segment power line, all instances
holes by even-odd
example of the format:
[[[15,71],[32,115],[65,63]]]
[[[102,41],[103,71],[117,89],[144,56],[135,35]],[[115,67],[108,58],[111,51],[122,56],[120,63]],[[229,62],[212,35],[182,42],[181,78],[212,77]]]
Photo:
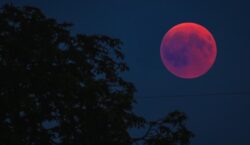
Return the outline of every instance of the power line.
[[[204,93],[188,94],[177,94],[167,95],[157,96],[153,96],[137,97],[134,98],[138,99],[157,99],[172,98],[180,98],[195,97],[200,97],[215,96],[249,96],[250,98],[250,92],[217,92],[215,93]]]

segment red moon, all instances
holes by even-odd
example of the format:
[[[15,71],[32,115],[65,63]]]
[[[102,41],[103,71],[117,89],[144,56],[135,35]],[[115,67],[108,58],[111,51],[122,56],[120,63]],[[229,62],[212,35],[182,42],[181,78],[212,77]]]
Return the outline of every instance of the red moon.
[[[161,59],[165,67],[173,74],[178,77],[188,79],[196,78],[201,76],[208,72],[214,63],[217,55],[217,50],[216,43],[211,33],[204,27],[198,24],[194,23],[182,23],[177,25],[176,25],[169,30],[164,36],[161,43],[160,49],[160,53]]]

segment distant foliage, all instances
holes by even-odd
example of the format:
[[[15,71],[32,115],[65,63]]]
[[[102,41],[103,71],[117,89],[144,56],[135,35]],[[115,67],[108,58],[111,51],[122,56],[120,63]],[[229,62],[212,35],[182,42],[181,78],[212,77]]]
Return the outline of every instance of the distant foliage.
[[[134,102],[135,87],[132,83],[127,81],[122,78],[121,73],[128,71],[128,67],[124,60],[124,56],[120,48],[122,44],[120,40],[101,35],[88,36],[82,34],[70,35],[70,23],[59,23],[54,19],[46,17],[38,8],[30,7],[24,7],[20,8],[12,5],[4,5],[0,11],[0,145],[129,145],[134,144],[157,145],[184,145],[189,143],[192,133],[185,128],[185,124],[186,119],[185,114],[178,112],[173,112],[163,119],[158,121],[148,121],[132,112],[132,106]],[[129,128],[148,128],[147,132],[140,138],[134,138],[127,133]]]

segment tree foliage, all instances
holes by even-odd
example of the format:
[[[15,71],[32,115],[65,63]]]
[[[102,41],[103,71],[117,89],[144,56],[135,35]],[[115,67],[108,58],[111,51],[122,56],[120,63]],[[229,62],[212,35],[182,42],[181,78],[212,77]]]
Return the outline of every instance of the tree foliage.
[[[54,19],[46,17],[38,8],[28,6],[19,8],[12,5],[4,5],[0,12],[0,141],[1,145],[99,145],[103,144],[114,145],[144,144],[151,145],[184,145],[189,143],[192,133],[186,129],[185,124],[186,119],[184,114],[180,112],[174,112],[161,120],[155,121],[148,121],[132,112],[132,107],[134,100],[134,96],[135,88],[133,84],[123,79],[120,73],[128,71],[128,67],[124,60],[124,56],[120,49],[122,42],[118,39],[114,39],[104,35],[94,35],[90,36],[81,34],[71,35],[70,30],[71,24],[67,23],[59,23]],[[134,138],[129,134],[128,129],[141,127],[148,128],[147,132],[140,138]]]

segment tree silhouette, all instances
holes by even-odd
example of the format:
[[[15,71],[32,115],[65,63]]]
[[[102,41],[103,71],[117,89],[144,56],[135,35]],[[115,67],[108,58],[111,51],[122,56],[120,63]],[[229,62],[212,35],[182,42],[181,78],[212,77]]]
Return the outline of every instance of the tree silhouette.
[[[157,145],[183,145],[188,144],[193,135],[185,126],[186,117],[184,113],[176,111],[161,120],[153,121],[147,121],[142,117],[136,115],[132,110],[132,106],[135,101],[134,98],[135,87],[132,83],[125,80],[120,76],[122,72],[128,71],[128,67],[124,60],[124,56],[120,49],[122,42],[104,35],[97,35],[89,36],[81,34],[71,35],[70,30],[71,23],[60,23],[53,19],[47,17],[37,8],[25,6],[20,8],[12,5],[4,5],[0,12],[0,145],[99,145],[103,144],[112,145],[129,145],[134,144]],[[129,134],[128,129],[133,128],[148,128],[147,131],[140,138],[134,138]]]

